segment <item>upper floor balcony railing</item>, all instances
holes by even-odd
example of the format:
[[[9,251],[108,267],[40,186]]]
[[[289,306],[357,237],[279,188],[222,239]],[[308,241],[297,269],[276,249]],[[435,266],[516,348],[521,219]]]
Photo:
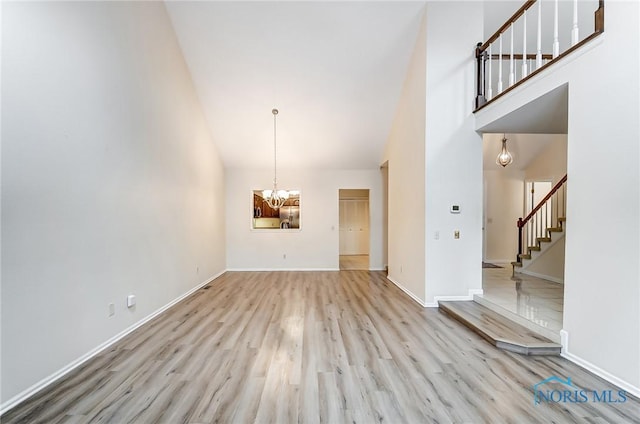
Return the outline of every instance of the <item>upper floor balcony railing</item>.
[[[604,32],[604,0],[573,0],[569,1],[547,0],[526,1],[485,43],[478,43],[476,50],[477,68],[477,90],[475,102],[476,111],[573,52],[597,36]],[[593,15],[593,26],[588,22]],[[581,39],[580,32],[588,34]]]

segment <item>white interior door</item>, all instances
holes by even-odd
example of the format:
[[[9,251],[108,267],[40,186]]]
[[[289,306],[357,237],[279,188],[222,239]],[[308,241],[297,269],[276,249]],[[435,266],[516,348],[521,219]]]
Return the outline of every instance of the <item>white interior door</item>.
[[[367,255],[369,252],[369,204],[368,199],[349,199],[347,200],[340,200],[339,209],[340,252],[340,255]]]

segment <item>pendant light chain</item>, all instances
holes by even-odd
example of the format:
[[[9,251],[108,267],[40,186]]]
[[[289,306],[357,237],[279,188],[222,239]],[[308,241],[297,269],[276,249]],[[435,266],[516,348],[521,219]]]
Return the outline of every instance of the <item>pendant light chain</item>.
[[[273,190],[263,190],[263,197],[269,206],[273,209],[278,209],[283,206],[289,197],[289,192],[285,190],[278,190],[277,183],[277,130],[276,125],[277,121],[276,117],[278,113],[278,109],[272,109],[272,113],[274,116],[274,169]]]
[[[274,117],[274,189],[278,188],[277,187],[277,153],[276,132],[276,125],[278,110],[273,108],[272,112]]]

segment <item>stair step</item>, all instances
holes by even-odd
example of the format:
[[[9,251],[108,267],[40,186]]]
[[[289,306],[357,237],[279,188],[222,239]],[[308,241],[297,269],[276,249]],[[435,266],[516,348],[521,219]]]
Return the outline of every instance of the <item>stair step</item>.
[[[519,254],[518,257],[522,259],[531,259],[531,254]]]
[[[522,267],[522,263],[521,262],[513,261],[515,262],[511,262],[511,265],[515,267]]]
[[[518,324],[474,301],[439,301],[439,308],[498,348],[525,355],[559,355],[561,351],[561,346],[519,324]]]
[[[543,242],[550,242],[551,240],[551,238],[549,237],[539,237],[536,239],[538,243]]]
[[[549,232],[561,232],[564,230],[560,227],[548,227],[547,230]]]
[[[558,220],[560,222],[566,222],[566,217],[559,217]]]
[[[541,249],[541,247],[539,246],[528,246],[528,250],[531,251],[540,251]]]

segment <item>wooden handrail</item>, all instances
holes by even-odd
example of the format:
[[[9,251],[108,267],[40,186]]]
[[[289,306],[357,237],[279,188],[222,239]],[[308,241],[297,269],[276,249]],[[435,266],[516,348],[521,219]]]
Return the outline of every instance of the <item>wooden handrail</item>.
[[[496,31],[485,43],[481,45],[479,49],[481,52],[486,50],[491,43],[499,38],[500,34],[504,32],[513,22],[517,21],[517,19],[525,13],[523,12],[527,10],[531,7],[536,3],[536,0],[528,0]]]
[[[520,218],[517,223],[517,227],[522,228],[535,214],[560,188],[567,180],[567,175],[565,175],[552,189],[534,208],[524,219]]]
[[[513,23],[514,23],[523,15],[525,11],[532,7],[538,0],[528,0],[492,35],[485,43],[483,43],[479,48],[480,52],[484,52],[489,46],[492,43],[499,38],[502,33]],[[604,0],[599,0],[599,6],[595,13],[594,20],[595,18],[594,33],[600,33],[604,31]]]

